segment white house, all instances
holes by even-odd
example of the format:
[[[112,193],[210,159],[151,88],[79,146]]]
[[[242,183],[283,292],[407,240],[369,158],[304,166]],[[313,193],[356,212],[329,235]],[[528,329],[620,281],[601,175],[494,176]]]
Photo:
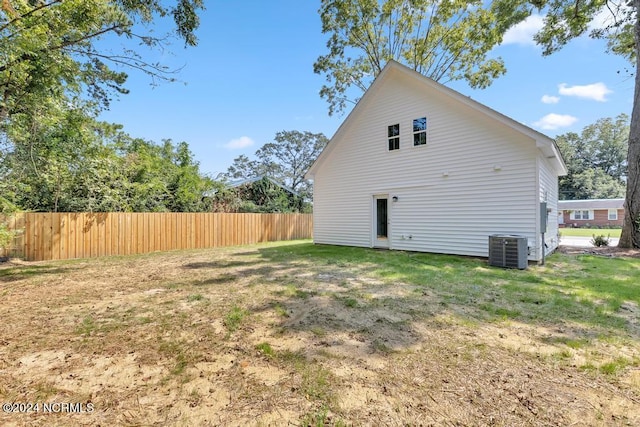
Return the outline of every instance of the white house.
[[[394,61],[390,61],[342,124],[306,175],[314,181],[314,243],[479,256],[488,257],[488,236],[496,234],[527,236],[529,260],[541,260],[543,246],[547,255],[558,246],[558,177],[568,172],[554,140],[418,73]],[[542,245],[542,202],[546,202],[548,224]]]

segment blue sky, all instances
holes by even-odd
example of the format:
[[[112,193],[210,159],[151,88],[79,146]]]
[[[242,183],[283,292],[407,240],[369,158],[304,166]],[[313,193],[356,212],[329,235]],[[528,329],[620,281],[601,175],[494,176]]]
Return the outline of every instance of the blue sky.
[[[263,144],[272,141],[276,133],[283,130],[311,131],[331,137],[347,114],[328,117],[328,105],[318,94],[325,78],[313,73],[313,64],[318,56],[326,53],[326,35],[322,34],[318,9],[321,1],[279,0],[275,1],[249,0],[242,2],[225,1],[207,1],[207,9],[201,16],[198,47],[185,49],[178,43],[157,58],[172,67],[183,67],[176,77],[181,81],[152,86],[148,76],[131,71],[127,86],[131,91],[112,103],[110,110],[101,115],[101,119],[122,124],[129,135],[159,142],[164,138],[187,142],[204,172],[213,176],[225,170],[240,153],[250,156]],[[629,64],[621,58],[605,53],[604,43],[584,37],[573,41],[561,51],[549,57],[542,57],[540,48],[533,44],[532,35],[542,22],[535,16],[506,35],[504,43],[495,49],[494,54],[504,59],[508,73],[483,90],[472,90],[464,82],[454,82],[448,86],[510,117],[552,137],[568,132],[578,132],[600,118],[616,116],[621,113],[632,114],[633,79],[628,72]]]

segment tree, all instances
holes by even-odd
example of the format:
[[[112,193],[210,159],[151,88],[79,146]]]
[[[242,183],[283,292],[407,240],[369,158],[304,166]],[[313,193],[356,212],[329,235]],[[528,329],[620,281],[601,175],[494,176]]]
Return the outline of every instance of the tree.
[[[585,127],[580,135],[573,133],[568,133],[557,137],[557,143],[568,168],[568,175],[561,178],[559,183],[560,199],[569,199],[620,198],[624,196],[627,166],[626,159],[629,128],[629,117],[625,114],[621,114],[615,120],[610,118],[600,119],[594,124]]]
[[[22,141],[0,151],[0,205],[16,206],[26,210],[43,211],[91,211],[95,212],[114,211],[208,211],[210,207],[209,199],[203,196],[213,188],[212,180],[202,175],[185,141],[175,145],[168,139],[160,145],[141,139],[131,137],[121,130],[121,126],[99,122],[80,111],[62,110],[56,120],[33,129],[27,141]]]
[[[311,185],[303,176],[317,158],[328,142],[328,139],[321,133],[317,134],[306,132],[295,131],[282,131],[277,133],[273,142],[264,145],[255,152],[256,160],[250,160],[245,154],[237,157],[224,176],[228,179],[245,179],[263,176],[268,176],[287,186],[304,197],[311,197],[312,192]]]
[[[14,114],[27,113],[45,99],[73,98],[80,94],[87,94],[96,102],[96,106],[108,106],[110,91],[126,92],[123,86],[127,74],[109,69],[109,64],[139,70],[160,79],[171,79],[169,70],[161,64],[146,62],[139,51],[127,47],[119,52],[109,51],[97,43],[108,35],[138,40],[139,44],[150,48],[161,47],[166,44],[168,38],[155,36],[150,32],[142,33],[152,22],[168,15],[173,17],[176,32],[186,45],[193,46],[197,41],[194,32],[199,23],[197,12],[204,6],[202,0],[116,0],[2,0],[0,11],[0,119],[5,120]]]
[[[212,210],[215,212],[225,212],[278,213],[304,212],[308,211],[310,207],[301,197],[284,188],[265,176],[259,179],[249,181],[234,187],[217,187],[212,201]]]
[[[187,143],[183,141],[178,144],[175,149],[175,158],[174,163],[175,171],[169,179],[168,188],[172,200],[168,203],[168,207],[171,211],[178,212],[189,212],[208,211],[210,207],[208,203],[209,199],[203,197],[205,193],[213,189],[212,181],[210,178],[202,176],[199,169],[199,162],[195,161],[193,154],[189,149]]]
[[[210,201],[204,196],[214,188],[212,180],[200,174],[198,162],[194,160],[193,155],[184,141],[174,146],[172,141],[167,139],[160,145],[138,138],[132,139],[126,135],[120,135],[118,142],[118,147],[122,154],[123,168],[125,176],[119,185],[125,193],[126,204],[122,210],[141,212],[149,211],[158,212],[168,211],[179,212],[195,212],[210,211]]]
[[[268,166],[259,161],[255,160],[251,160],[245,155],[243,154],[234,159],[233,164],[228,169],[226,173],[222,174],[222,178],[233,180],[237,180],[250,178],[273,174],[274,171],[268,169]]]
[[[2,176],[4,197],[9,198],[12,203],[22,208],[28,207],[33,210],[59,210],[61,199],[65,198],[73,175],[80,168],[79,164],[92,143],[85,132],[88,119],[81,110],[55,105],[51,105],[47,113],[48,120],[37,120],[32,116],[25,116],[15,122],[10,129],[9,137],[13,143],[2,146]]]
[[[442,83],[463,79],[473,87],[484,88],[506,71],[503,61],[499,58],[489,58],[490,50],[501,42],[503,34],[510,26],[526,17],[530,13],[526,7],[510,0],[500,0],[487,3],[481,0],[454,0],[448,1],[422,0],[323,0],[319,11],[322,21],[322,32],[329,35],[327,45],[329,53],[319,57],[314,65],[314,72],[325,75],[328,83],[321,88],[320,95],[329,102],[329,114],[343,111],[348,101],[354,102],[358,99],[349,99],[348,93],[352,88],[363,93],[389,60],[393,59],[403,63],[416,71]]]
[[[11,153],[13,164],[11,171],[14,186],[0,185],[3,194],[0,199],[20,198],[24,190],[32,190],[32,200],[21,200],[34,209],[63,209],[59,202],[70,180],[80,177],[78,166],[67,169],[81,158],[88,166],[88,153],[79,144],[90,140],[82,133],[88,130],[80,122],[93,121],[100,109],[107,108],[113,93],[126,93],[126,73],[109,68],[115,66],[145,72],[155,80],[173,80],[172,71],[161,64],[144,60],[142,52],[148,49],[163,50],[170,37],[153,35],[149,27],[164,17],[172,17],[176,34],[188,47],[196,44],[195,30],[199,22],[197,13],[203,4],[202,0],[3,0],[0,4],[0,153]],[[84,184],[93,183],[93,187],[84,190],[89,194],[107,188],[99,183],[100,178],[110,180],[114,164],[102,170],[99,166],[107,159],[94,158],[92,167],[87,169]],[[107,49],[101,41],[108,36],[130,39],[137,47],[123,47],[120,51]],[[102,194],[101,203],[118,206],[120,202]],[[85,204],[77,199],[68,209]],[[19,180],[18,171],[22,171],[25,181]],[[3,176],[10,172],[0,170]]]
[[[537,0],[521,2],[518,6],[529,6],[530,10],[536,8],[545,14],[543,29],[534,38],[543,48],[543,55],[549,55],[559,50],[571,40],[588,32],[591,37],[607,39],[609,52],[622,55],[635,65],[635,79],[634,100],[630,124],[627,157],[627,176],[625,202],[625,215],[622,233],[619,243],[619,247],[627,248],[640,247],[640,57],[637,53],[640,47],[640,21],[637,13],[640,6],[640,0],[632,0],[628,2],[606,1]],[[608,17],[605,26],[590,29],[590,25],[603,14]]]

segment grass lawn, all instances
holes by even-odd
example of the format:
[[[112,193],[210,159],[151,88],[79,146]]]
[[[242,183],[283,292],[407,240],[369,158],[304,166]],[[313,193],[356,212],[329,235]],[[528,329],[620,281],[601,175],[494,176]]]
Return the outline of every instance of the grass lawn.
[[[5,402],[61,402],[93,404],[93,411],[82,413],[0,413],[0,425],[313,425],[640,425],[640,259],[553,254],[544,267],[534,266],[522,271],[491,268],[484,259],[319,245],[302,241],[238,247],[56,262],[0,264],[0,401]]]
[[[621,234],[622,229],[599,229],[577,228],[564,228],[560,229],[561,236],[584,237],[591,237],[594,235],[598,236],[599,235],[609,236],[612,238],[619,238]]]

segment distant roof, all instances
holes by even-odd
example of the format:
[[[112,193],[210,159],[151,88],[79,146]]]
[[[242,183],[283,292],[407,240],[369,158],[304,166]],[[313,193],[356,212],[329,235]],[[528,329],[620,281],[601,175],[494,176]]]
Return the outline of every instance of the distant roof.
[[[299,193],[292,189],[286,186],[267,176],[260,176],[231,182],[227,185],[232,188],[241,186],[245,184],[252,183],[259,181],[266,178],[267,180],[271,182],[275,185],[287,191],[295,196],[299,196]]]
[[[623,209],[625,198],[617,198],[615,199],[599,199],[577,200],[562,200],[558,201],[558,209],[563,210],[590,209]]]

